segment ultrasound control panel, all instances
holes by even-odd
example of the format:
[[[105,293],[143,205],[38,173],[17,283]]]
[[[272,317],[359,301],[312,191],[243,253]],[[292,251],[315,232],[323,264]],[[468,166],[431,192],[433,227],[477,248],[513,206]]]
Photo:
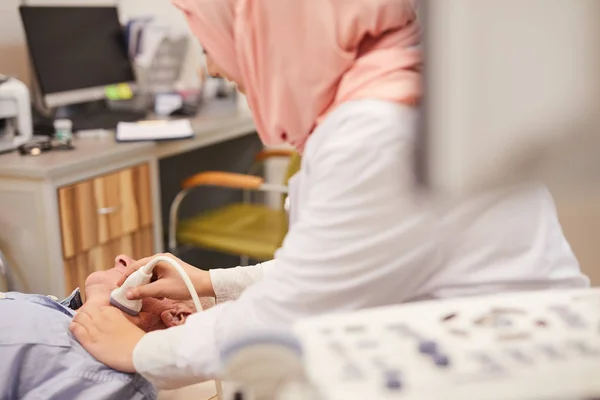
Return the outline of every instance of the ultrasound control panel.
[[[302,341],[306,373],[325,400],[380,399],[475,399],[479,400],[534,399],[600,399],[600,289],[543,291],[414,303],[307,320],[296,325],[296,333]]]

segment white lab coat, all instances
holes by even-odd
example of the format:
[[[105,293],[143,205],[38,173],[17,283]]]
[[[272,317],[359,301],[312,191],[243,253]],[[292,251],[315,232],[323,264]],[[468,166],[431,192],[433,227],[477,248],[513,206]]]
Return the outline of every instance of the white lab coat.
[[[411,159],[417,114],[414,109],[387,102],[365,100],[346,103],[330,114],[308,139],[301,169],[291,182],[291,228],[274,260],[257,266],[210,271],[218,301],[231,300],[188,318],[184,325],[147,334],[134,349],[134,363],[136,370],[160,388],[171,388],[218,376],[221,368],[220,350],[225,342],[257,329],[288,329],[296,321],[306,316],[393,304],[426,298],[481,294],[515,290],[587,286],[590,282],[581,273],[577,262],[562,232],[551,197],[544,187],[535,185],[507,189],[459,202],[434,202],[414,191]]]

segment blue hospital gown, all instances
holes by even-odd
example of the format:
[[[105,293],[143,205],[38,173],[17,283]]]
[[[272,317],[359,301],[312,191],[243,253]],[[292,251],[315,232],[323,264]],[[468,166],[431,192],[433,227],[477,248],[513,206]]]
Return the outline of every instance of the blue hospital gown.
[[[152,385],[140,376],[117,372],[94,359],[72,336],[68,328],[74,313],[70,308],[45,296],[14,293],[0,294],[0,400],[24,399],[22,400],[120,399],[151,400],[157,397],[156,392]]]

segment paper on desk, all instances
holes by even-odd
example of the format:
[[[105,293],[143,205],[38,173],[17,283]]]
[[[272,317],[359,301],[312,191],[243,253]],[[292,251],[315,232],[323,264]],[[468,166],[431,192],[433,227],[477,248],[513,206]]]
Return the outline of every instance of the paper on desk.
[[[116,138],[117,141],[142,141],[165,140],[184,139],[193,137],[194,133],[190,121],[186,119],[181,120],[159,121],[145,121],[133,123],[127,122],[121,122],[117,125]]]

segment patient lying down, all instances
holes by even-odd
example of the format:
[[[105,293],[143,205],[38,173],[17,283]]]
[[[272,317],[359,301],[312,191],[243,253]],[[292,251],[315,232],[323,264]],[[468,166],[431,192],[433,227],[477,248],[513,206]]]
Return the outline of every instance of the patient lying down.
[[[111,369],[99,362],[85,351],[69,332],[69,324],[76,311],[82,304],[77,291],[63,302],[55,301],[46,296],[9,293],[0,296],[0,350],[2,362],[0,366],[0,391],[9,399],[43,398],[48,399],[156,399],[156,393],[153,387],[140,376],[120,373]],[[191,301],[162,300],[149,298],[144,300],[142,310],[138,316],[123,314],[140,328],[147,332],[183,324],[185,320],[196,309]],[[86,280],[85,289],[87,296],[86,307],[109,305],[110,293],[124,278],[134,260],[126,256],[118,256],[112,269],[91,274]],[[202,299],[203,307],[210,306],[210,299]]]

